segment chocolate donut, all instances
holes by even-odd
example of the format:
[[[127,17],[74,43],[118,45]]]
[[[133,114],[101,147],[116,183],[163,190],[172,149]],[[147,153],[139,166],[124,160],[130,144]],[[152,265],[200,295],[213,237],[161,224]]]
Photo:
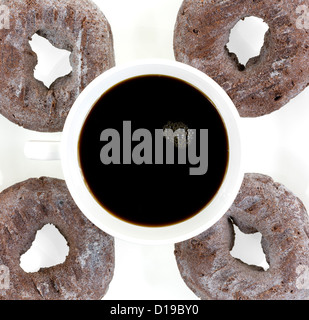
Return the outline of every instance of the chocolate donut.
[[[176,60],[193,66],[207,74],[222,86],[234,102],[241,117],[256,117],[268,114],[280,108],[309,85],[309,31],[304,28],[297,28],[297,22],[299,15],[296,9],[300,1],[283,1],[261,0],[254,1],[244,0],[229,0],[221,1],[199,0],[184,0],[180,9],[174,31],[174,51]],[[251,58],[245,66],[240,64],[235,54],[229,52],[226,46],[229,41],[230,32],[239,20],[249,16],[255,16],[263,19],[268,24],[269,29],[265,36],[265,40],[259,56]]]
[[[229,210],[213,227],[196,237],[175,245],[175,255],[181,275],[188,286],[200,299],[216,300],[238,300],[242,299],[257,300],[288,300],[309,299],[309,221],[307,212],[302,202],[282,185],[273,181],[270,177],[259,174],[246,174],[240,191],[234,203]],[[237,225],[241,231],[248,234],[258,232],[262,234],[262,247],[270,268],[266,271],[260,267],[247,264],[231,256],[230,251],[234,244],[234,233],[233,224]]]
[[[0,282],[0,300],[90,300],[100,299],[104,296],[113,277],[114,265],[114,242],[113,238],[97,228],[82,214],[73,201],[68,191],[64,181],[56,179],[43,177],[39,179],[30,179],[10,187],[0,194],[0,272],[2,269],[2,278],[9,277]],[[20,266],[20,256],[28,250],[35,238],[36,232],[46,224],[53,224],[67,240],[69,247],[69,253],[64,263],[47,268],[41,268],[38,272],[26,273]]]
[[[52,0],[2,0],[1,4],[6,5],[9,11],[9,29],[4,28],[0,30],[0,72],[2,76],[0,83],[0,113],[13,122],[25,128],[37,131],[50,132],[62,131],[66,117],[72,105],[82,90],[95,78],[106,70],[114,66],[114,60],[113,41],[110,26],[104,15],[91,0],[64,0],[60,1]],[[55,47],[71,51],[70,61],[72,68],[72,72],[66,76],[57,79],[48,89],[43,83],[34,78],[34,69],[37,63],[37,57],[30,47],[29,41],[35,33],[48,39]]]

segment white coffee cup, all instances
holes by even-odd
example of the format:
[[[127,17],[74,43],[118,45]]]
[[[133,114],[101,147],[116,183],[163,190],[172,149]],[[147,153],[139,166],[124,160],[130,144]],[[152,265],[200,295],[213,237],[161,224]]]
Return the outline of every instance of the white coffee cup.
[[[117,66],[107,71],[98,77],[85,88],[75,102],[66,120],[60,144],[56,142],[29,141],[25,146],[25,153],[28,158],[49,160],[61,158],[63,173],[69,190],[77,205],[87,218],[104,231],[118,238],[128,241],[143,244],[163,244],[180,242],[197,235],[212,226],[222,217],[232,204],[237,195],[243,179],[241,141],[239,126],[239,115],[233,103],[224,90],[212,79],[197,69],[175,61],[151,59],[138,61],[122,66]],[[138,76],[155,74],[165,75],[183,80],[195,87],[209,97],[216,107],[226,127],[229,146],[229,160],[226,174],[220,188],[210,203],[201,211],[191,218],[177,224],[161,227],[153,227],[139,226],[119,219],[105,210],[92,195],[85,183],[81,168],[79,164],[78,145],[80,133],[87,116],[95,103],[105,92],[115,85],[127,79]]]

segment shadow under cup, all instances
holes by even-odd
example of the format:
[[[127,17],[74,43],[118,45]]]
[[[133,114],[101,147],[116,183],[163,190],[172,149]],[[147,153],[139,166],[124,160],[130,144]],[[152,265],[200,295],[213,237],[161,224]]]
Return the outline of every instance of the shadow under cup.
[[[176,62],[149,61],[124,67],[113,68],[99,77],[84,90],[74,105],[68,117],[64,130],[62,142],[64,174],[70,191],[78,206],[91,221],[106,232],[126,240],[145,243],[161,243],[182,241],[201,232],[216,222],[227,210],[236,196],[242,182],[240,143],[237,112],[233,104],[223,90],[212,80],[197,70]]]

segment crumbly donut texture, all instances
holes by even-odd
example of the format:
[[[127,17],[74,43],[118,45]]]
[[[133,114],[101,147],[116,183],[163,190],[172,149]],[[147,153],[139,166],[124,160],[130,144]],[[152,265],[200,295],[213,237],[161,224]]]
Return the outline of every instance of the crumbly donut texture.
[[[204,0],[184,0],[178,14],[174,35],[174,50],[176,60],[191,65],[207,74],[222,86],[232,99],[242,117],[256,117],[268,114],[282,107],[309,85],[309,30],[305,28],[297,28],[297,21],[300,16],[295,9],[305,1],[241,0],[226,0],[222,1]],[[251,58],[245,66],[240,65],[235,54],[229,52],[226,46],[229,41],[230,32],[239,20],[251,16],[255,16],[263,19],[269,25],[269,30],[265,36],[265,41],[259,56]]]
[[[90,0],[2,0],[0,5],[5,5],[9,8],[10,25],[9,29],[0,29],[0,71],[1,75],[0,88],[0,113],[11,121],[25,128],[37,131],[50,132],[62,132],[65,120],[71,107],[78,96],[89,83],[95,78],[115,64],[114,59],[113,40],[110,26],[106,18],[96,5]],[[37,64],[37,56],[30,47],[29,41],[35,33],[46,38],[57,48],[71,51],[70,62],[73,70],[69,75],[56,79],[49,89],[40,81],[34,78],[34,69]]]
[[[198,236],[189,240],[175,245],[175,255],[181,275],[188,286],[200,299],[210,300],[292,300],[309,300],[309,221],[307,212],[302,202],[282,185],[273,181],[270,177],[259,174],[246,174],[240,191],[234,203],[224,217],[212,227]],[[241,231],[248,234],[258,232],[262,234],[261,244],[270,268],[266,271],[260,267],[249,265],[231,256],[230,252],[234,244],[234,233],[233,224],[237,225]]]
[[[4,285],[0,286],[0,300],[94,300],[101,299],[106,293],[114,272],[114,239],[93,225],[76,206],[68,191],[64,181],[52,178],[43,177],[39,179],[30,179],[10,187],[0,194],[0,266],[4,266],[9,272],[9,287]],[[55,225],[68,242],[69,248],[69,253],[64,263],[47,268],[41,268],[38,272],[26,273],[20,266],[20,256],[28,250],[35,238],[36,232],[49,223]]]

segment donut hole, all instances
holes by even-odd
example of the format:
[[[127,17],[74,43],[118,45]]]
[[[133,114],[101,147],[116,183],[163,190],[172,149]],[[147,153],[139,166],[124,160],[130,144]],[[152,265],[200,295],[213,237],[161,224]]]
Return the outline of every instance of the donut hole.
[[[249,265],[254,265],[263,268],[265,272],[269,269],[269,265],[266,260],[266,258],[261,245],[262,235],[260,232],[248,233],[243,233],[236,224],[232,223],[234,229],[235,237],[234,241],[234,245],[230,251],[230,254],[234,257]]]
[[[41,31],[36,32],[29,41],[29,44],[33,52],[35,52],[37,56],[38,62],[34,70],[34,78],[38,80],[43,82],[45,86],[49,89],[52,83],[53,83],[59,78],[67,75],[72,72],[72,67],[70,63],[70,56],[72,52],[64,49],[60,49],[52,45],[52,43],[46,38],[37,34]]]
[[[55,226],[51,224],[46,224],[43,228],[37,231],[35,238],[29,250],[23,254],[20,258],[20,266],[25,272],[30,273],[39,271],[42,268],[46,268],[54,266],[63,263],[69,253],[69,248],[66,240],[63,236]]]
[[[228,52],[237,65],[239,70],[241,71],[245,70],[247,63],[251,58],[255,58],[259,57],[262,49],[265,43],[264,39],[269,27],[261,18],[251,16],[242,19],[237,22],[235,26],[231,29],[230,34],[229,41],[226,46]]]

